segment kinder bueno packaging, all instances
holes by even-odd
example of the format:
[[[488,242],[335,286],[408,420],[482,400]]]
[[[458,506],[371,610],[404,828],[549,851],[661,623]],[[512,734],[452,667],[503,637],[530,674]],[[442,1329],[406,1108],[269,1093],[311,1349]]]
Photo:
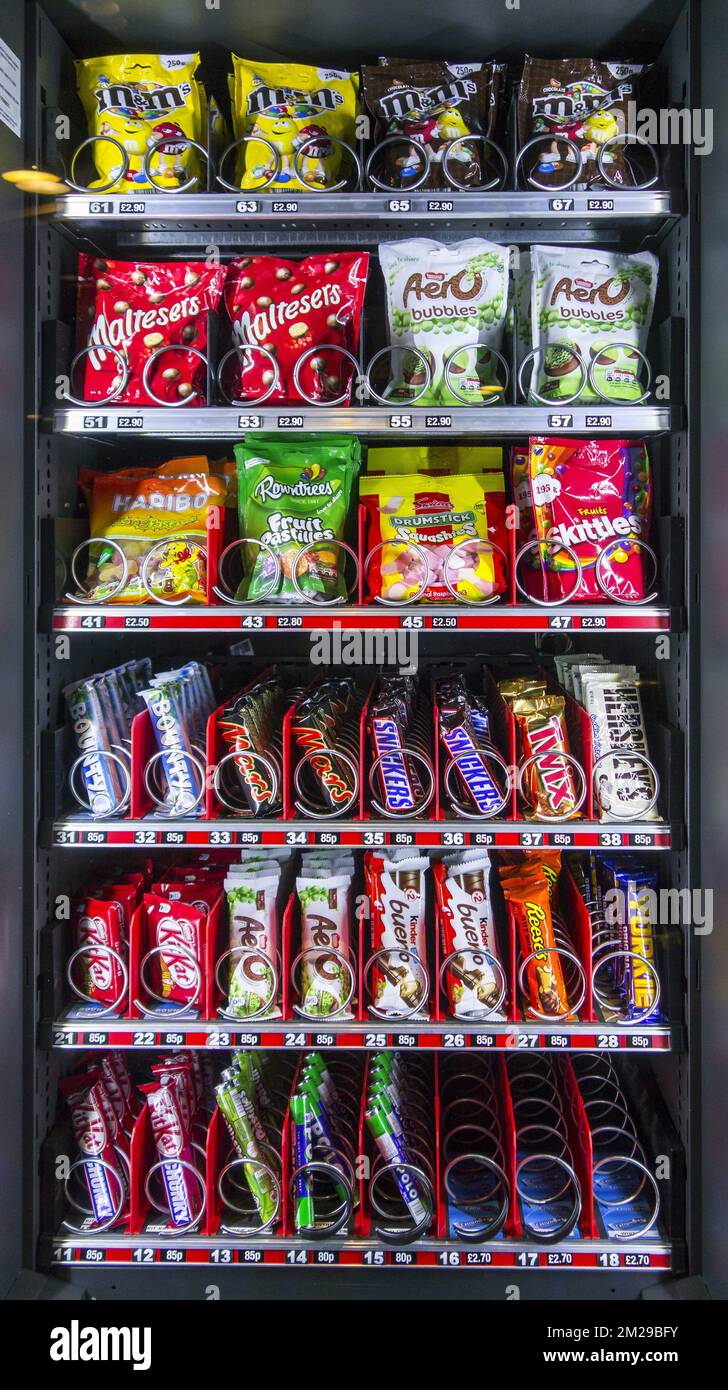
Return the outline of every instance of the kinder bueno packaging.
[[[509,273],[509,249],[478,238],[447,244],[419,238],[379,245],[379,258],[386,285],[389,338],[392,351],[393,379],[385,393],[393,400],[417,397],[417,405],[482,405],[502,394],[503,386],[498,384],[497,363],[489,349],[500,351],[508,303]],[[403,350],[416,348],[418,355]],[[430,369],[428,382],[424,361]]]
[[[155,992],[163,1003],[174,1005],[200,1006],[202,989],[202,968],[207,916],[196,907],[176,901],[171,901],[145,893],[144,904],[147,932],[147,951],[159,947],[149,961],[147,978],[153,982]]]
[[[537,186],[549,188],[631,185],[635,182],[625,155],[625,145],[612,138],[628,130],[629,103],[637,101],[641,79],[646,70],[642,65],[626,62],[600,62],[594,59],[545,59],[526,56],[518,97],[518,133],[520,146],[539,135],[565,136],[577,147],[581,157],[580,168],[575,152],[560,141],[544,139],[525,156],[523,172]],[[603,154],[604,178],[597,163],[599,150],[610,141]]]
[[[335,348],[341,347],[357,357],[361,316],[369,262],[369,253],[335,251],[308,256],[299,262],[272,256],[242,257],[229,263],[225,285],[225,303],[233,324],[234,342],[239,348],[228,392],[236,400],[265,401],[270,403],[310,401],[319,404],[348,404],[355,366]]]
[[[77,315],[77,350],[90,347],[83,359],[83,398],[90,402],[112,399],[114,404],[181,406],[193,400],[202,405],[206,401],[206,367],[197,354],[207,351],[207,313],[217,311],[225,277],[225,268],[200,261],[157,263],[107,260],[82,253],[79,258],[79,281]],[[157,352],[153,364],[147,369],[147,362]]]
[[[139,1088],[146,1095],[154,1141],[161,1167],[171,1222],[176,1227],[192,1227],[201,1214],[201,1188],[190,1170],[194,1167],[194,1153],[190,1141],[190,1133],[183,1117],[177,1081],[171,1076],[160,1084],[148,1084]]]
[[[404,1017],[429,1018],[425,910],[425,873],[429,862],[426,857],[396,858],[385,859],[375,855],[366,855],[365,865],[371,913],[371,934],[372,954],[383,951],[374,963],[371,973],[371,991],[374,1011],[393,1019]]]
[[[359,81],[358,74],[324,67],[287,63],[258,63],[233,56],[234,74],[230,83],[235,139],[248,138],[239,148],[236,179],[240,188],[290,192],[326,190],[339,185],[347,172],[352,173],[348,159],[337,140],[355,147]]]
[[[450,1013],[454,1018],[505,1020],[504,1000],[505,982],[497,940],[490,891],[490,861],[487,854],[455,864],[438,863],[433,867],[441,924],[444,959],[452,957],[445,973]]]
[[[97,1070],[84,1075],[62,1078],[58,1086],[69,1107],[75,1137],[81,1157],[85,1160],[83,1170],[91,1204],[93,1219],[89,1227],[115,1225],[126,1216],[128,1208],[128,1173],[116,1142],[119,1136],[119,1128],[113,1107]]]
[[[184,138],[206,144],[206,105],[204,91],[195,79],[200,54],[177,55],[135,54],[86,59],[76,62],[77,85],[88,123],[89,135],[102,137],[91,147],[98,177],[90,186],[135,197],[137,192],[174,191],[200,176],[200,157]],[[156,151],[148,160],[154,184],[144,175],[143,161],[156,144]],[[123,162],[119,144],[128,156],[128,168],[122,177]]]
[[[380,142],[389,137],[400,137],[384,148],[380,162],[374,161],[371,170],[383,184],[405,190],[410,187],[439,188],[477,187],[492,177],[483,141],[462,139],[469,135],[491,136],[497,124],[505,68],[498,63],[449,63],[442,61],[418,61],[384,58],[378,64],[363,67],[363,89],[366,106],[375,123],[375,141]],[[457,140],[447,160],[447,173],[443,161],[449,146]]]
[[[647,597],[652,562],[647,552],[635,542],[649,539],[652,503],[652,485],[649,459],[644,440],[579,440],[536,437],[528,441],[528,481],[537,536],[540,540],[568,545],[571,552],[548,544],[533,549],[543,575],[543,599],[601,603],[609,596],[635,603]],[[581,564],[581,576],[577,587],[574,554]]]
[[[640,379],[645,369],[639,354],[645,352],[651,323],[658,276],[657,256],[648,251],[631,254],[592,249],[533,246],[531,250],[531,314],[532,346],[537,352],[530,388],[549,401],[577,397],[582,402],[605,400],[628,403],[640,399],[645,388]]]
[[[77,959],[74,975],[79,988],[85,996],[106,1008],[123,1007],[126,979],[121,963],[126,961],[123,912],[119,902],[86,897],[74,903],[72,907],[72,926],[75,949],[85,951]]]
[[[507,552],[504,482],[502,472],[493,470],[481,475],[457,474],[448,477],[419,474],[363,475],[359,485],[360,500],[366,510],[369,552],[373,552],[368,571],[369,594],[392,603],[412,601],[451,602],[454,596],[474,603],[503,592],[507,585],[503,556],[487,542]]]

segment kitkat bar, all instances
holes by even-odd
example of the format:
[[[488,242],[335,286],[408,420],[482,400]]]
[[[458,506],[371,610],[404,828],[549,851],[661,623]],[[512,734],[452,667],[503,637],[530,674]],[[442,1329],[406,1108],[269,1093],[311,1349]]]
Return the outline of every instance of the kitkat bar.
[[[80,254],[77,311],[77,351],[90,348],[79,361],[84,401],[119,404],[179,406],[187,401],[206,404],[206,366],[199,356],[207,351],[207,314],[217,310],[225,277],[225,267],[201,262],[170,261],[166,263],[128,262]],[[164,346],[175,349],[158,355],[147,374],[146,388],[143,379],[148,360]]]
[[[349,358],[332,349],[341,347],[356,358],[358,353],[361,316],[369,262],[368,253],[337,251],[312,255],[297,262],[273,256],[242,257],[229,263],[225,288],[225,303],[233,325],[234,342],[239,351],[233,359],[228,395],[241,401],[302,402],[348,404],[355,368]],[[294,374],[300,361],[298,387]]]
[[[196,907],[146,894],[144,898],[145,916],[148,936],[147,950],[155,950],[149,964],[149,973],[146,978],[154,983],[155,992],[166,1002],[191,1006],[201,999],[202,966],[207,916]]]

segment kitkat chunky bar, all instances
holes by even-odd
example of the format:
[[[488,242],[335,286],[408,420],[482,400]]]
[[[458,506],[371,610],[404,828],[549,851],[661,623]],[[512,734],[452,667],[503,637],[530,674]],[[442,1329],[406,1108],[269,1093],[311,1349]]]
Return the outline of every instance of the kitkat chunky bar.
[[[577,173],[575,152],[557,139],[544,139],[525,156],[524,175],[543,187],[561,188],[578,174],[572,185],[581,188],[607,184],[600,174],[597,162],[600,147],[627,130],[628,102],[637,100],[640,81],[645,69],[641,64],[625,62],[601,62],[591,58],[542,59],[526,55],[519,91],[518,106],[518,135],[521,148],[536,136],[567,137],[577,148],[582,159]],[[603,163],[612,184],[632,185],[634,181],[621,142],[615,141],[604,150]]]
[[[194,398],[198,404],[205,404],[206,369],[198,354],[207,351],[207,313],[217,311],[225,276],[225,267],[199,262],[174,261],[166,263],[128,262],[80,254],[77,310],[77,350],[90,349],[81,360],[84,399],[90,402],[112,400],[114,405],[177,405]],[[147,372],[146,388],[143,375],[149,359],[163,347],[174,349],[158,355]],[[126,369],[126,381],[119,355]]]

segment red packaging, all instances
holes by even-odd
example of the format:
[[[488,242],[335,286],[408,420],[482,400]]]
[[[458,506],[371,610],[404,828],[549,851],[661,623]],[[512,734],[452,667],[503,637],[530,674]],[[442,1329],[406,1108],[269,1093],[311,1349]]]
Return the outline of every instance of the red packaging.
[[[165,1001],[189,1005],[200,1000],[202,991],[201,983],[206,921],[206,914],[193,906],[146,894],[144,900],[148,937],[146,949],[163,948],[150,959],[147,979],[154,981],[154,987]]]
[[[190,1059],[185,1057],[169,1056],[160,1063],[151,1066],[150,1071],[161,1086],[171,1082],[175,1083],[182,1122],[187,1133],[191,1133],[192,1122],[197,1105],[197,1100],[192,1072],[192,1064]]]
[[[190,1136],[182,1114],[177,1083],[170,1077],[165,1083],[144,1085],[140,1089],[146,1095],[155,1144],[159,1158],[172,1224],[178,1227],[191,1225],[200,1213],[201,1191],[190,1169],[194,1167]]]
[[[307,398],[317,402],[348,404],[355,369],[352,363],[339,352],[326,352],[326,346],[341,346],[357,357],[361,316],[369,262],[368,253],[331,252],[312,255],[298,262],[270,256],[245,257],[230,262],[225,288],[225,303],[234,326],[235,342],[263,347],[267,351],[242,354],[235,362],[227,394],[239,399],[259,400],[264,397],[270,402],[299,402]],[[294,381],[295,366],[305,353],[310,353],[300,367],[299,392]],[[271,355],[278,367],[277,380]]]
[[[574,558],[565,550],[541,548],[540,560],[547,599],[603,603],[612,595],[626,601],[645,599],[652,568],[650,555],[633,541],[646,541],[649,536],[652,494],[650,466],[645,441],[613,439],[558,439],[538,437],[529,440],[528,477],[537,537],[567,544],[581,562],[582,574],[577,588]],[[598,583],[597,561],[601,580],[607,591]]]
[[[200,912],[207,914],[220,896],[223,879],[205,882],[201,879],[190,881],[178,881],[172,880],[155,883],[151,886],[150,891],[153,895],[166,898],[170,901],[181,902],[197,908]]]
[[[74,949],[86,948],[85,954],[77,959],[74,968],[74,979],[87,997],[105,1006],[116,1004],[122,1006],[125,981],[121,966],[116,957],[126,958],[126,947],[123,907],[117,902],[88,897],[73,903],[73,929]],[[93,950],[96,946],[110,949]],[[113,950],[117,955],[109,954]]]
[[[217,310],[225,277],[225,268],[198,262],[147,263],[97,259],[84,253],[79,256],[79,280],[77,318],[77,350],[92,347],[78,365],[83,374],[83,398],[89,402],[106,400],[113,395],[112,404],[156,405],[163,402],[178,406],[189,401],[205,405],[206,367],[196,354],[207,352],[207,313]],[[153,394],[144,389],[143,374],[147,360],[160,348],[179,344],[178,349],[158,355],[148,374],[147,385]],[[114,388],[122,378],[120,358],[110,348],[121,351],[129,373],[124,388],[114,395]]]
[[[115,1049],[102,1054],[100,1064],[102,1081],[113,1107],[122,1134],[129,1139],[138,1110],[135,1100],[133,1084],[122,1053]]]
[[[128,1175],[117,1150],[121,1134],[112,1105],[96,1070],[83,1075],[61,1078],[59,1088],[69,1107],[75,1137],[81,1156],[86,1159],[99,1159],[98,1163],[86,1162],[83,1169],[95,1222],[99,1225],[115,1224],[126,1212],[128,1204]]]

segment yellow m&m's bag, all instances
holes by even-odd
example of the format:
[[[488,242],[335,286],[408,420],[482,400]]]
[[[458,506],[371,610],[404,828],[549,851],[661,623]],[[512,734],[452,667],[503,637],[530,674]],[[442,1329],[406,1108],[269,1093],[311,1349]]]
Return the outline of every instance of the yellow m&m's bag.
[[[78,91],[87,117],[90,136],[101,137],[90,148],[98,177],[90,186],[100,191],[127,192],[174,191],[201,177],[201,156],[184,141],[191,138],[206,146],[204,135],[206,108],[204,93],[194,76],[199,64],[199,53],[180,55],[119,55],[81,60],[76,63]],[[143,162],[148,155],[147,171]]]
[[[233,55],[234,72],[230,84],[235,139],[249,137],[238,151],[236,178],[241,189],[267,188],[286,191],[326,190],[352,172],[349,160],[338,141],[353,145],[356,138],[356,122],[359,74],[310,65],[278,63],[258,64]]]

